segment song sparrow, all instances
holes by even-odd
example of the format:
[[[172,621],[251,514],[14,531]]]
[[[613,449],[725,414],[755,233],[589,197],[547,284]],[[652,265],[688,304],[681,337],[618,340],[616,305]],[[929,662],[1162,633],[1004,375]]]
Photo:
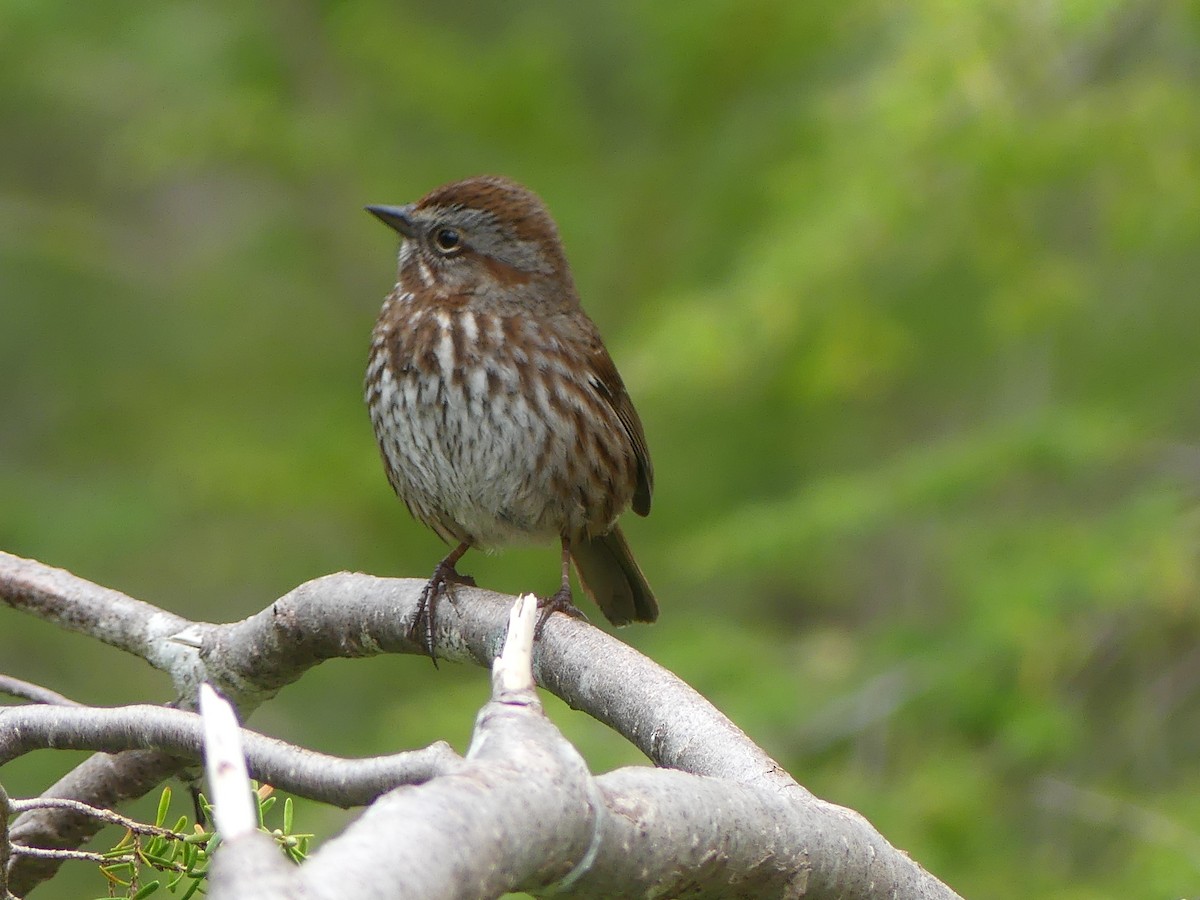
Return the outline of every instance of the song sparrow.
[[[657,602],[615,521],[630,506],[643,517],[650,511],[653,471],[640,419],[594,324],[583,311],[554,221],[540,199],[528,189],[505,178],[484,176],[440,186],[415,203],[403,206],[370,206],[366,209],[401,235],[397,283],[385,302],[372,335],[364,392],[390,484],[414,516],[454,548],[437,566],[422,595],[413,634],[424,624],[424,643],[433,655],[433,603],[455,583],[473,583],[454,569],[468,548],[492,549],[521,541],[561,541],[561,588],[543,601],[542,625],[554,610],[580,615],[571,603],[570,564],[573,560],[583,588],[613,624],[657,619]]]

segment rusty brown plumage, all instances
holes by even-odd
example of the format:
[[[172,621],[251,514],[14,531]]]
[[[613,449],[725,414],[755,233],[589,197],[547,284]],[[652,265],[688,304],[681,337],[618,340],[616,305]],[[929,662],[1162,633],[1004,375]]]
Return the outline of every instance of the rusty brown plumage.
[[[432,607],[439,594],[460,578],[454,566],[467,550],[557,539],[562,549],[561,587],[543,603],[545,611],[577,612],[571,602],[569,566],[573,560],[585,591],[612,622],[655,621],[657,603],[616,522],[630,505],[641,516],[650,511],[654,475],[642,423],[595,326],[582,309],[555,223],[539,198],[519,183],[486,175],[441,186],[410,206],[367,208],[402,236],[397,284],[382,308],[373,336],[364,392],[390,484],[414,515],[455,548],[438,566],[422,597],[424,638],[432,654]]]

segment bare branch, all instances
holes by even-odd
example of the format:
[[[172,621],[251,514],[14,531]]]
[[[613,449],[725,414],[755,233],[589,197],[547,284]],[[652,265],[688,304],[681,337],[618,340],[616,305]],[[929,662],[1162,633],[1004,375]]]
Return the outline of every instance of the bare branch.
[[[30,751],[51,746],[63,749],[111,751],[157,748],[191,764],[202,759],[203,740],[201,720],[196,714],[163,707],[137,705],[117,708],[51,708],[40,706],[13,707],[0,711],[0,765]],[[418,784],[454,769],[462,760],[444,741],[421,750],[363,759],[343,759],[297,747],[249,730],[243,730],[241,735],[252,777],[292,793],[344,808],[366,804],[399,784]]]
[[[193,702],[190,690],[206,678],[237,703],[243,715],[325,659],[393,652],[424,653],[408,636],[423,581],[340,573],[302,584],[258,614],[241,622],[220,626],[193,623],[39,563],[0,553],[0,596],[16,608],[85,631],[95,622],[114,645],[125,647],[169,671],[183,691],[183,705]],[[701,773],[770,783],[781,789],[808,794],[725,717],[678,678],[598,629],[568,617],[552,616],[534,650],[534,668],[540,682],[571,704],[617,729],[658,764]],[[489,666],[501,643],[512,598],[480,589],[458,588],[458,603],[445,605],[435,638],[440,653],[448,658]],[[124,754],[90,760],[56,784],[55,791],[93,805],[108,806],[151,789],[183,768],[183,761],[159,753],[150,768],[145,757]],[[15,822],[26,844],[76,847],[96,831],[92,821],[71,820],[69,813],[44,811]],[[117,609],[112,621],[104,621],[103,607],[110,599]],[[185,630],[200,650],[172,638]],[[686,708],[687,720],[667,728]],[[169,623],[169,627],[143,627],[146,622]],[[107,778],[120,789],[109,792]]]
[[[113,755],[97,754],[86,760],[45,791],[42,796],[81,799],[91,806],[114,808],[127,800],[140,797],[183,770],[186,762],[158,750],[132,750]],[[104,823],[70,810],[42,809],[23,813],[10,827],[10,840],[24,845],[58,849],[75,849],[94,836]],[[9,864],[9,891],[21,896],[56,872],[62,860],[24,858]],[[14,708],[23,713],[50,709],[40,706]]]
[[[11,849],[14,856],[35,858],[60,862],[70,860],[106,864],[123,861],[131,861],[133,856],[122,856],[112,857],[104,854],[88,851],[29,847],[18,844],[14,844]]]
[[[591,866],[602,803],[582,758],[544,715],[528,667],[536,605],[523,597],[514,611],[506,649],[495,665],[492,698],[480,713],[466,761],[457,773],[417,787],[392,791],[371,806],[343,834],[325,843],[298,872],[294,880],[313,896],[354,896],[363,900],[395,896],[399,885],[405,895],[435,898],[496,896],[520,884],[548,886],[575,878],[580,866]]]
[[[254,833],[229,844],[213,883],[213,896],[247,896],[244,878],[257,872],[270,883],[254,896],[392,896],[398,884],[416,896],[487,895],[513,889],[584,896],[612,896],[598,868],[634,864],[629,848],[636,846],[644,864],[659,847],[680,849],[681,833],[712,835],[715,850],[687,866],[639,876],[648,891],[705,896],[709,885],[768,884],[767,893],[826,896],[954,897],[950,891],[885,842],[860,815],[813,798],[714,707],[679,679],[597,628],[564,616],[552,616],[532,651],[532,668],[538,683],[622,733],[659,765],[683,771],[591,777],[579,756],[542,714],[535,696],[501,664],[496,671],[493,698],[480,714],[468,758],[453,766],[432,747],[434,779],[386,793],[340,836],[326,843],[301,870],[270,872],[250,862],[267,846]],[[340,573],[303,584],[254,617],[224,626],[166,617],[177,630],[141,628],[119,615],[121,639],[109,639],[171,672],[189,703],[202,675],[240,706],[243,715],[325,658],[424,651],[407,637],[423,581]],[[37,717],[68,746],[69,732],[90,729],[97,746],[159,746],[173,753],[138,751],[91,758],[50,791],[103,806],[114,805],[132,789],[146,791],[184,765],[177,755],[195,754],[194,720],[179,711],[145,707],[138,736],[116,718],[129,712],[24,706],[2,714]],[[437,621],[436,646],[441,657],[490,665],[503,641],[512,597],[461,587]],[[105,589],[0,553],[0,596],[15,607],[63,622],[94,621],[92,607]],[[88,835],[76,822],[36,821],[28,814],[15,823],[51,846],[76,846]],[[252,768],[276,751],[291,759],[300,750],[242,731]],[[770,852],[764,858],[727,831],[751,824]],[[27,860],[10,871],[10,890],[22,891],[46,875],[24,868]],[[673,872],[691,873],[692,881],[650,883]],[[80,711],[102,716],[45,724]],[[764,815],[780,835],[761,836],[763,819]],[[138,603],[139,616],[154,618],[155,608]],[[285,788],[284,778],[262,774],[263,779]],[[77,616],[66,611],[76,601],[84,608]],[[177,718],[160,724],[149,712]],[[146,735],[161,724],[165,730],[152,740]],[[313,796],[312,783],[295,792]]]
[[[23,800],[9,800],[9,806],[13,812],[23,812],[36,809],[69,809],[101,820],[106,824],[116,825],[127,829],[137,834],[168,837],[182,839],[183,835],[163,827],[148,825],[106,809],[92,807],[77,801],[60,798],[36,798]]]
[[[288,880],[255,892],[261,898],[354,896],[366,900],[403,894],[433,898],[498,895],[508,890],[569,897],[656,896],[727,897],[733,887],[739,896],[955,898],[954,894],[889,845],[857,813],[760,783],[752,786],[679,772],[633,768],[592,779],[578,756],[541,712],[528,671],[527,641],[535,606],[523,599],[514,610],[507,646],[494,667],[492,699],[480,714],[467,760],[455,775],[385,795],[340,836],[328,842]],[[233,859],[218,855],[214,863],[223,881],[212,897],[246,896],[245,878],[258,878],[268,848],[252,853],[248,847]]]
[[[610,635],[577,619],[556,615],[549,619],[532,652],[536,681],[571,705],[617,730],[658,765],[751,782],[764,781],[784,790],[804,790],[727,718],[685,682]],[[301,585],[252,618],[227,626],[211,626],[201,653],[216,684],[255,685],[263,693],[273,693],[324,659],[373,655],[383,652],[425,653],[408,635],[424,581],[412,579],[386,579],[357,573],[337,573]],[[457,587],[457,604],[445,604],[436,624],[435,644],[440,656],[490,667],[506,629],[508,612],[515,598],[476,588]]]
[[[723,898],[731,895],[731,885],[741,897],[828,897],[955,898],[954,893],[885,841],[859,813],[821,801],[799,802],[785,793],[674,771],[628,767],[596,777],[607,811],[600,851],[589,878],[560,896],[597,899],[618,896],[678,896]],[[530,885],[516,888],[542,894]]]
[[[0,675],[0,694],[21,698],[35,703],[42,704],[64,706],[78,706],[82,705],[48,688],[7,675]]]
[[[0,552],[0,598],[13,608],[58,625],[64,629],[84,634],[145,659],[157,668],[167,671],[171,668],[158,638],[168,636],[183,629],[189,621],[114,590],[102,587],[63,570]]]
[[[60,569],[0,552],[0,600],[13,608],[72,631],[82,633],[137,656],[173,678],[182,707],[194,705],[196,687],[204,679],[194,649],[169,638],[192,624],[188,620],[114,590],[100,586]]]
[[[233,624],[201,626],[38,563],[0,553],[0,597],[10,602],[13,592],[23,596],[36,584],[44,603],[24,602],[18,607],[53,620],[90,621],[92,607],[111,594],[136,607],[138,617],[170,621],[175,630],[147,629],[158,636],[150,643],[171,644],[172,652],[129,641],[177,681],[194,687],[206,679],[236,704],[243,715],[325,659],[370,656],[386,652],[424,654],[424,649],[408,637],[423,582],[415,579],[389,579],[354,573],[337,573],[302,584],[253,617]],[[608,634],[581,621],[552,615],[534,649],[534,671],[537,682],[572,705],[619,731],[658,765],[749,782],[764,780],[786,790],[803,790],[737,727],[683,681]],[[445,604],[437,621],[436,648],[443,657],[490,667],[505,634],[512,597],[476,588],[456,587],[457,604]],[[185,629],[200,640],[199,667],[187,646],[169,638]],[[73,616],[62,612],[78,597],[86,609]],[[69,587],[69,593],[51,597],[54,586]],[[687,721],[678,721],[680,710],[688,710]],[[194,694],[187,695],[184,706],[194,702]]]

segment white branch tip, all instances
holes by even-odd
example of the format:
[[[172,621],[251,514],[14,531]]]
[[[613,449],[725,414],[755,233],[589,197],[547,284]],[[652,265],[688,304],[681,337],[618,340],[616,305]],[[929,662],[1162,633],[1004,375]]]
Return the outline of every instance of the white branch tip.
[[[257,830],[257,814],[254,803],[240,733],[240,726],[232,707],[207,682],[200,685],[199,706],[204,726],[205,766],[213,803],[213,814],[217,830],[226,841]]]
[[[508,628],[503,649],[493,664],[493,695],[503,692],[533,691],[534,687],[532,668],[532,649],[539,611],[537,598],[532,594],[525,594],[518,598],[510,611]]]

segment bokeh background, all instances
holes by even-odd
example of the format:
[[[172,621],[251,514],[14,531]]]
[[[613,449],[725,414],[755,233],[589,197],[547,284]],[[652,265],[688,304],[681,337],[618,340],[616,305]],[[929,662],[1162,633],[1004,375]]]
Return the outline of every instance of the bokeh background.
[[[1182,1],[694,0],[686,4],[596,3],[239,2],[7,0],[0,20],[0,545],[185,615],[219,622],[248,616],[303,580],[341,569],[425,577],[444,550],[390,495],[359,394],[368,333],[394,274],[395,236],[361,210],[365,203],[409,202],[439,183],[482,171],[509,174],[540,191],[558,219],[585,303],[603,331],[644,419],[658,475],[653,516],[625,525],[664,610],[659,624],[620,635],[700,689],[817,795],[859,809],[888,837],[969,898],[1196,897],[1200,892],[1200,297],[1200,7]],[[254,727],[326,751],[363,756],[448,739],[463,750],[488,681],[485,672],[409,657],[326,663],[254,716]],[[0,609],[0,669],[102,705],[169,699],[166,679],[89,641]],[[464,569],[498,590],[553,589],[557,554],[549,547],[470,557]],[[554,705],[552,715],[598,770],[640,761],[637,753],[581,714]],[[78,757],[39,752],[0,772],[13,795],[35,793]],[[103,894],[99,877],[78,864],[42,892],[66,897]],[[344,814],[305,805],[299,821],[327,836]]]

